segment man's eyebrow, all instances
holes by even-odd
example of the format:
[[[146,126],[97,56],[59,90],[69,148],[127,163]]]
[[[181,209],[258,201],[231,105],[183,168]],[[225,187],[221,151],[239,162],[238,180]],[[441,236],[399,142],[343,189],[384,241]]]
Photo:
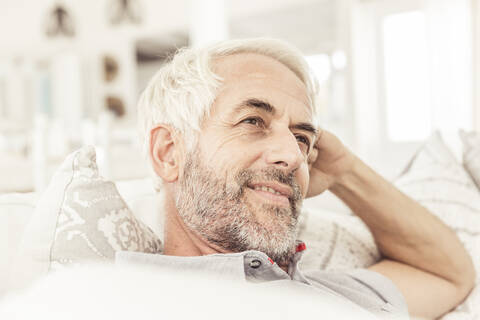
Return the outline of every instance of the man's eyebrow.
[[[263,110],[274,115],[275,113],[275,108],[269,102],[265,101],[255,98],[251,98],[244,101],[238,105],[235,109],[235,111],[239,111],[244,108],[255,108]],[[309,132],[318,137],[318,131],[312,124],[305,122],[301,122],[290,126],[290,129],[295,129]]]
[[[261,109],[262,110],[272,114],[272,115],[275,114],[275,108],[269,103],[260,99],[252,98],[244,101],[238,105],[235,109],[235,111],[238,111],[246,107]]]
[[[303,122],[302,123],[298,123],[291,126],[290,125],[290,129],[295,129],[305,131],[312,133],[316,138],[318,135],[318,131],[312,124]]]

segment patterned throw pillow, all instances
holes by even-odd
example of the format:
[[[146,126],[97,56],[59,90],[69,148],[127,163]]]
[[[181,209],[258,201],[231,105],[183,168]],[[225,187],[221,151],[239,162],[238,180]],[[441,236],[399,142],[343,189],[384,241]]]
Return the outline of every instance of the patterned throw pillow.
[[[462,165],[456,161],[455,157],[444,143],[440,134],[436,131],[417,153],[399,178],[395,181],[395,185],[402,191],[428,209],[458,234],[474,236],[480,235],[480,194],[471,178]]]
[[[25,287],[35,279],[59,267],[93,261],[113,262],[116,251],[120,250],[158,253],[162,252],[162,242],[149,228],[135,218],[119,194],[113,182],[107,181],[100,176],[97,167],[94,147],[85,147],[68,156],[52,179],[48,188],[42,195],[27,227],[19,247],[19,251],[11,265],[10,288]]]
[[[304,270],[312,270],[316,269],[327,270],[346,270],[356,268],[365,268],[377,262],[380,258],[380,254],[376,246],[372,235],[370,231],[360,218],[354,215],[338,213],[333,213],[310,209],[304,209],[301,217],[298,238],[304,240],[308,248],[303,255],[300,265]]]

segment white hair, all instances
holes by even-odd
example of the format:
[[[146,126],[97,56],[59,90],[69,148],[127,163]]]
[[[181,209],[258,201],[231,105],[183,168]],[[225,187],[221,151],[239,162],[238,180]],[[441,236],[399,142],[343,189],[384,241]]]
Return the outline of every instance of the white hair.
[[[141,96],[138,103],[138,128],[142,140],[144,155],[149,159],[150,139],[150,133],[153,128],[160,123],[169,125],[182,134],[189,150],[194,146],[197,137],[203,120],[208,117],[210,109],[215,99],[223,79],[213,72],[212,65],[215,59],[239,53],[257,53],[273,58],[288,67],[305,85],[313,116],[314,125],[317,125],[318,108],[317,104],[318,84],[301,53],[298,49],[281,40],[265,38],[254,38],[252,39],[241,39],[224,41],[205,48],[185,48],[176,53],[172,60],[160,68],[150,81]],[[161,179],[154,174],[156,189],[161,186]]]

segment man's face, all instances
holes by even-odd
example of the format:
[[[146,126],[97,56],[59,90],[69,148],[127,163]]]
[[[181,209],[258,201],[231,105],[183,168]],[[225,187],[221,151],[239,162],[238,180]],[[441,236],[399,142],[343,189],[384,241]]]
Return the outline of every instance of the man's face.
[[[316,138],[306,90],[300,79],[284,65],[271,58],[256,54],[238,54],[219,59],[215,64],[215,72],[225,80],[212,107],[209,118],[204,121],[197,146],[187,154],[184,171],[179,178],[176,203],[180,214],[187,226],[212,244],[229,251],[261,250],[279,263],[287,263],[294,252],[298,216],[308,187],[309,179],[307,160]]]

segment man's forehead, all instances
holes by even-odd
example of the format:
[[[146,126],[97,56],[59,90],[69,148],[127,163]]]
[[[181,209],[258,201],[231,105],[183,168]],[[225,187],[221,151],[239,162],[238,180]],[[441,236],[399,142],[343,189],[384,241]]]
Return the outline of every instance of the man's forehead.
[[[268,97],[269,93],[273,94],[281,92],[281,96],[286,96],[292,100],[296,100],[299,105],[302,104],[306,112],[311,116],[312,112],[311,103],[304,83],[299,79],[297,75],[286,66],[273,58],[264,55],[253,53],[241,53],[219,58],[214,61],[214,72],[223,79],[222,86],[219,91],[219,98],[222,99],[221,95],[228,92],[229,97],[241,100],[247,96],[253,98],[263,99],[268,99],[270,103],[279,106],[273,97]]]
[[[264,79],[277,76],[281,76],[280,80],[282,79],[289,80],[296,88],[291,89],[300,89],[306,92],[306,87],[300,78],[288,67],[281,62],[271,57],[262,54],[254,53],[239,53],[213,59],[213,68],[214,72],[226,80],[230,80],[233,78],[245,78],[261,80]]]

